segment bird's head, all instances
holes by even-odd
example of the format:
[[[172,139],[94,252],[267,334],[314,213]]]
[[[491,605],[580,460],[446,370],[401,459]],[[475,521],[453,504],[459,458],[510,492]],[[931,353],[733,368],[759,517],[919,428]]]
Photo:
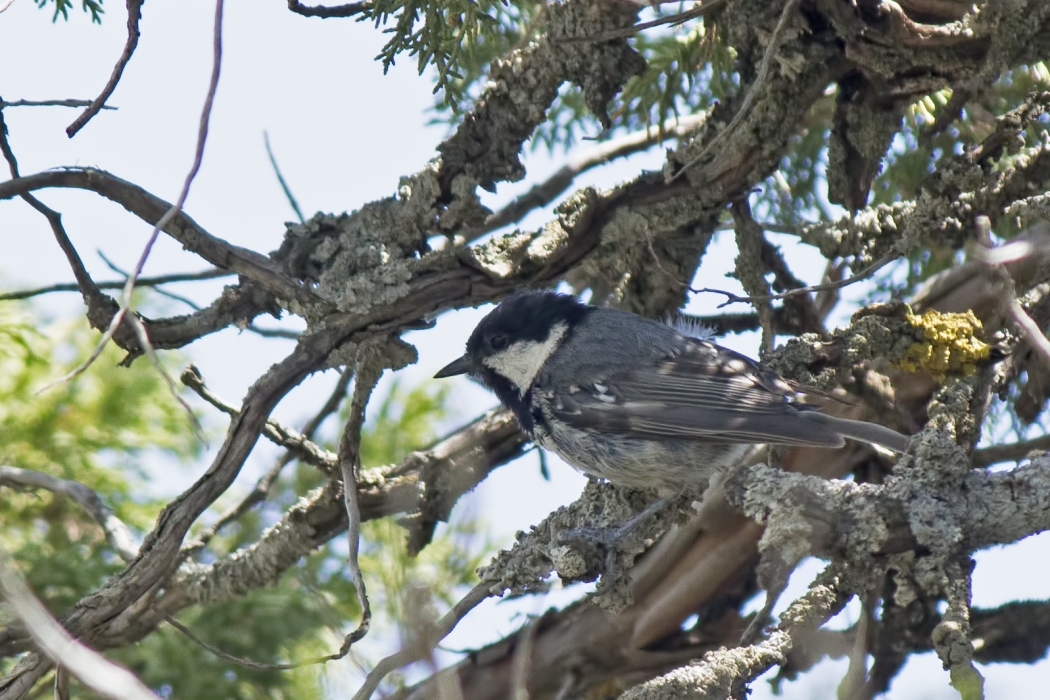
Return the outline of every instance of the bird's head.
[[[512,294],[481,321],[472,333],[467,343],[465,354],[440,370],[434,377],[439,378],[468,373],[499,393],[507,385],[522,394],[529,388],[547,360],[567,337],[571,330],[591,309],[573,297],[549,291],[523,291]]]

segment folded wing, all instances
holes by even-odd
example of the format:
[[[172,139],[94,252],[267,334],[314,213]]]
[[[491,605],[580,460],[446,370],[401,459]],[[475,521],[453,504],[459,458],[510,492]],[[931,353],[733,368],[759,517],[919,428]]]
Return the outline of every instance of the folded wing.
[[[589,429],[645,439],[669,439],[732,443],[746,442],[837,447],[844,445],[844,438],[824,422],[809,419],[818,407],[791,402],[797,391],[777,375],[742,355],[703,341],[691,340],[685,350],[652,364],[620,372],[594,384],[575,387],[575,391],[560,395],[553,406],[554,418],[581,429]]]

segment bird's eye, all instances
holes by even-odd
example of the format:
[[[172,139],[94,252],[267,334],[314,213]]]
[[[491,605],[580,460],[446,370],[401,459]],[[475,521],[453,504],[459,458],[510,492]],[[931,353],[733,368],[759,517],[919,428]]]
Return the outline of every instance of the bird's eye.
[[[501,334],[490,337],[489,344],[491,349],[496,351],[504,349],[508,345],[508,340],[507,336]]]

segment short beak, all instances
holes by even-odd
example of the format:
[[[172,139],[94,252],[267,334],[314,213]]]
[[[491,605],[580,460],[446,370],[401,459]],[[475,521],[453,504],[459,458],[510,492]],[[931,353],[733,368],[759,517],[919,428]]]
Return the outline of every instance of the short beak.
[[[469,373],[471,366],[469,360],[466,356],[462,356],[447,365],[435,374],[433,378],[444,378]]]

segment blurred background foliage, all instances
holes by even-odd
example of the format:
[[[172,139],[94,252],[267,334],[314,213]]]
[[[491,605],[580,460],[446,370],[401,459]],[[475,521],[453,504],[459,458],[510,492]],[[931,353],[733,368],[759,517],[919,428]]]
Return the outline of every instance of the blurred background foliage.
[[[121,355],[112,345],[83,376],[38,393],[74,362],[89,355],[97,336],[81,322],[55,323],[36,329],[29,308],[7,302],[0,304],[0,463],[76,480],[92,488],[140,538],[149,529],[172,494],[163,484],[182,483],[195,475],[173,480],[162,471],[197,469],[204,448],[195,437],[187,417],[149,362],[118,368]],[[227,653],[261,663],[292,662],[331,653],[361,616],[345,564],[346,541],[339,537],[301,562],[273,586],[204,610],[190,608],[176,616],[202,640]],[[58,616],[124,566],[98,526],[77,504],[43,490],[18,490],[2,486],[0,490],[0,540],[50,610]],[[460,513],[416,559],[406,555],[404,531],[391,519],[364,523],[361,562],[375,615],[372,635],[394,635],[431,607],[451,605],[494,550],[469,514]],[[320,666],[306,666],[295,671],[251,670],[216,657],[170,626],[164,626],[138,644],[109,653],[165,696],[202,699],[326,698]],[[387,465],[435,440],[435,425],[447,414],[448,387],[433,383],[409,388],[395,382],[386,397],[372,404],[362,443],[363,468]],[[292,463],[276,484],[266,506],[252,511],[215,537],[199,558],[205,564],[253,542],[292,504],[323,479],[314,467]],[[215,436],[226,428],[213,409],[191,399]],[[245,493],[236,487],[205,516],[206,521]],[[186,359],[167,353],[165,363],[174,375]],[[11,621],[10,612],[0,606],[0,625]],[[1,671],[8,672],[16,660],[6,658]],[[320,441],[333,450],[332,437]]]

